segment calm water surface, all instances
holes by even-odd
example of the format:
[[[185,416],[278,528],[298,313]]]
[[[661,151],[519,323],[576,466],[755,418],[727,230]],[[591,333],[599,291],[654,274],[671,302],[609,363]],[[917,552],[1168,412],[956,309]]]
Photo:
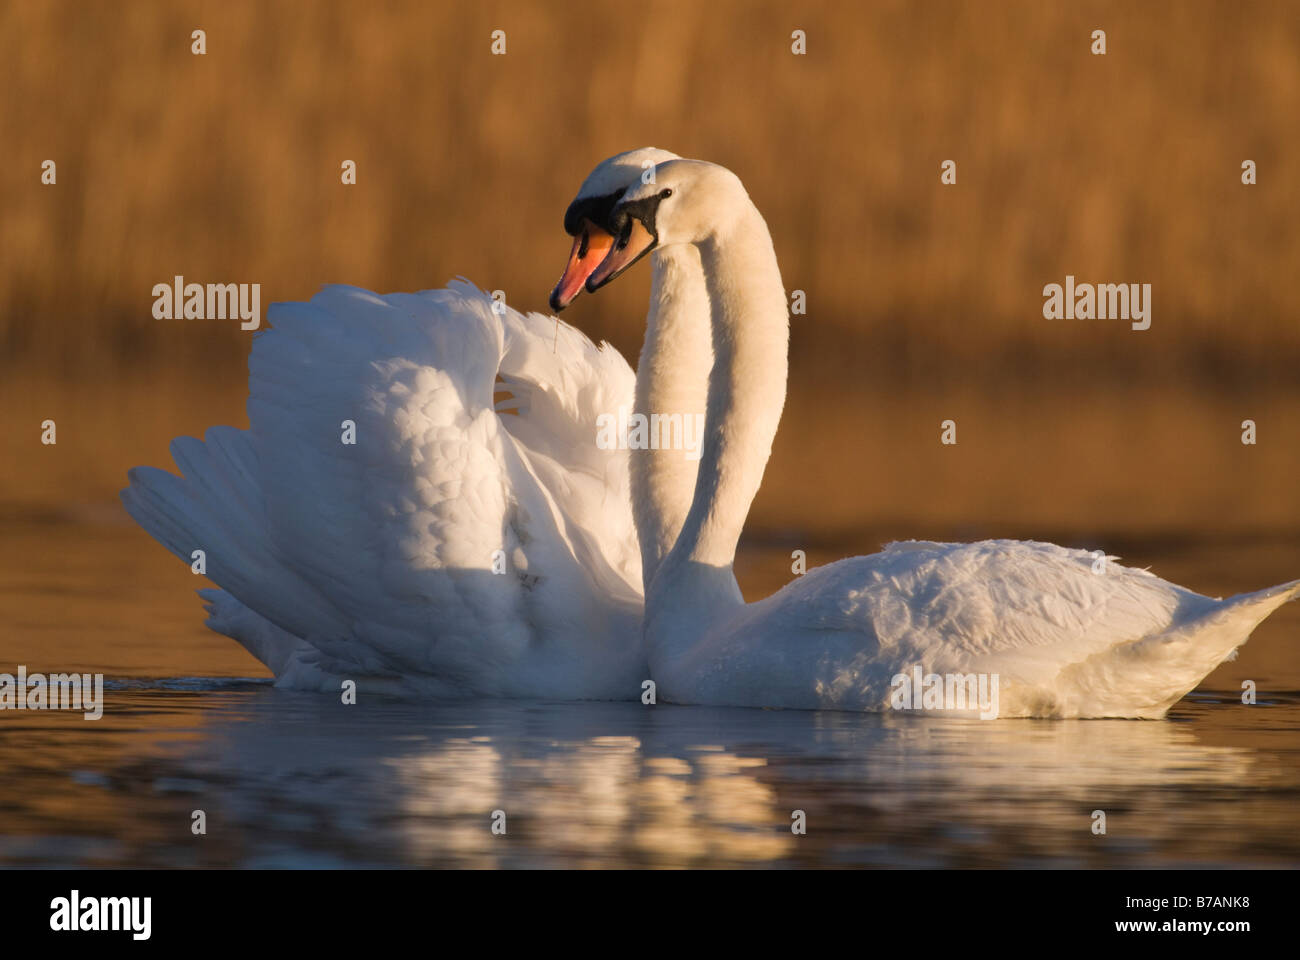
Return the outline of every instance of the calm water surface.
[[[1296,642],[1298,605],[1287,607],[1164,721],[969,721],[898,715],[535,702],[413,703],[367,698],[345,707],[336,698],[276,691],[235,644],[204,631],[189,572],[108,510],[77,516],[0,518],[4,549],[0,573],[0,670],[103,670],[108,676],[104,717],[91,723],[72,713],[0,712],[0,866],[489,867],[706,866],[1300,866],[1300,683]],[[1204,592],[1229,593],[1296,576],[1296,543],[1254,541],[1148,548],[1140,562]],[[788,549],[749,550],[740,577],[760,594],[788,575]],[[1239,702],[1243,677],[1260,685],[1258,705]],[[207,835],[191,835],[191,812],[206,812]],[[1107,835],[1093,835],[1091,812],[1107,812]],[[490,832],[493,810],[505,810],[507,835]],[[789,831],[794,810],[807,814],[806,836]]]

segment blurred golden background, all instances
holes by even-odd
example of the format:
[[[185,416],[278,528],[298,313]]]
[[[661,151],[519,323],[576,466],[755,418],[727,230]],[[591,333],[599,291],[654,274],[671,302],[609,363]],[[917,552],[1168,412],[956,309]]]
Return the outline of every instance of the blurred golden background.
[[[587,170],[610,153],[647,144],[722,163],[739,173],[771,226],[787,287],[807,291],[808,315],[794,318],[788,410],[750,527],[754,542],[828,543],[865,553],[889,537],[1002,535],[1088,541],[1141,560],[1143,543],[1221,534],[1300,543],[1299,285],[1300,16],[1281,3],[644,2],[632,3],[56,2],[21,0],[0,5],[0,185],[1,503],[10,514],[114,503],[132,464],[170,465],[168,439],[218,423],[245,424],[247,334],[234,321],[154,320],[151,287],[178,274],[197,282],[261,282],[263,301],[307,299],[324,283],[345,282],[385,292],[431,288],[461,274],[524,309],[542,310],[568,250],[561,215]],[[1043,320],[1045,282],[1151,282],[1152,329],[1134,333],[1123,320]],[[566,311],[566,319],[636,361],[650,273],[642,269]],[[39,445],[42,419],[58,421],[58,446]],[[958,422],[958,446],[939,445],[940,421]],[[957,185],[940,185],[940,163],[957,161]],[[1245,418],[1258,422],[1258,445],[1239,442]],[[791,54],[791,30],[807,31],[807,55]],[[357,162],[357,185],[340,185],[340,163]],[[1108,54],[1091,55],[1092,30],[1106,30]],[[206,30],[207,55],[191,54],[191,30]],[[492,30],[506,31],[507,55],[490,54]],[[57,161],[58,185],[40,184],[45,159]],[[1240,183],[1244,159],[1258,164],[1258,185]],[[1294,562],[1268,582],[1297,575]]]
[[[590,706],[500,714],[338,714],[326,698],[276,697],[184,678],[269,676],[240,646],[205,629],[194,588],[208,586],[128,519],[117,498],[132,465],[171,466],[169,440],[246,420],[248,334],[234,320],[154,320],[152,286],[171,281],[261,283],[261,303],[306,299],[328,282],[388,291],[428,289],[459,275],[540,312],[570,250],[561,215],[590,167],[615,152],[649,144],[726,165],[741,177],[770,224],[787,288],[806,291],[808,315],[793,318],[787,410],[736,566],[751,601],[789,582],[794,549],[815,566],[901,538],[1033,537],[1109,552],[1205,594],[1224,595],[1300,578],[1300,4],[1291,1],[683,0],[602,3],[591,0],[0,0],[0,670],[84,671],[147,679],[114,691],[102,725],[59,713],[25,715],[18,737],[0,738],[0,780],[29,785],[1,805],[0,862],[11,865],[303,865],[276,851],[309,850],[307,865],[558,864],[746,865],[785,856],[789,863],[851,865],[859,855],[895,865],[1279,865],[1295,854],[1293,712],[1235,709],[1243,680],[1258,683],[1260,704],[1295,703],[1300,603],[1264,623],[1238,658],[1219,667],[1168,724],[1037,724],[942,730],[883,718],[883,733],[852,718],[665,713],[629,724]],[[1152,284],[1152,328],[1135,333],[1124,320],[1043,320],[1043,285],[1080,281]],[[565,312],[564,318],[636,362],[651,272],[644,265]],[[480,806],[513,795],[511,850],[481,828]],[[216,836],[192,845],[193,784],[211,788]],[[1101,846],[1079,817],[1097,805],[1115,809],[1123,844]],[[819,819],[810,836],[783,846],[769,826],[804,805]],[[945,419],[957,421],[957,446],[939,444]],[[44,419],[57,421],[57,445],[40,444]],[[357,185],[340,184],[342,161],[357,162]],[[940,185],[942,161],[957,162],[957,184]],[[1240,443],[1244,419],[1257,422],[1258,444]],[[1107,55],[1091,55],[1094,29],[1106,30]],[[806,31],[807,55],[791,54],[793,30]],[[1240,183],[1246,159],[1258,164],[1258,185]],[[57,162],[57,185],[41,184],[43,161]],[[206,31],[206,55],[191,54],[193,30]],[[496,29],[506,32],[506,55],[489,50]]]

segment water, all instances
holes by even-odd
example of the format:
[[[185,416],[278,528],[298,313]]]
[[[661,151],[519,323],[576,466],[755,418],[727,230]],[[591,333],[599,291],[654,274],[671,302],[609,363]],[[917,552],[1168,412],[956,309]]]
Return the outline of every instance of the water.
[[[0,718],[0,866],[315,867],[801,866],[1002,867],[1300,866],[1300,681],[1294,643],[1300,604],[1285,608],[1163,721],[964,721],[921,716],[546,702],[411,703],[364,697],[353,707],[332,697],[276,691],[235,644],[202,630],[191,574],[109,510],[71,515],[1,517],[0,668],[103,670],[108,675],[104,718],[88,723],[77,713],[5,711]],[[1147,550],[1158,572],[1213,592],[1230,592],[1295,576],[1295,542],[1222,542]],[[787,575],[788,549],[747,551],[741,581],[767,590]],[[1240,679],[1258,682],[1259,704],[1240,703]],[[206,813],[207,835],[190,832],[194,810]],[[789,830],[796,809],[807,816],[806,836]],[[494,810],[505,811],[506,835],[491,833]],[[1094,810],[1105,810],[1107,833],[1093,835]]]

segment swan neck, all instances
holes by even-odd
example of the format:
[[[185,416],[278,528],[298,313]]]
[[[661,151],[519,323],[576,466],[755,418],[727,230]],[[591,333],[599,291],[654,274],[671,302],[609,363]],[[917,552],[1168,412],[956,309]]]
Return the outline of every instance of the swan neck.
[[[727,230],[698,245],[710,300],[714,360],[708,383],[705,440],[692,504],[671,560],[678,563],[730,568],[748,511],[759,488],[783,408],[787,385],[789,322],[784,290],[770,234],[759,212],[746,197],[743,212]]]
[[[629,462],[633,513],[641,548],[644,587],[648,589],[660,564],[678,538],[692,503],[702,445],[709,372],[713,363],[709,300],[698,248],[690,245],[674,245],[655,251],[651,258],[653,275],[645,338],[637,368],[633,414],[644,418],[652,445],[637,446],[630,441]]]

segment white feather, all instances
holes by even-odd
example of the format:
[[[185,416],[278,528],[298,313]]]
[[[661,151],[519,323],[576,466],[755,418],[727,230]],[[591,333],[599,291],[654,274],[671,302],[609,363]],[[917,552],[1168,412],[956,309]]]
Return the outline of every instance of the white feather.
[[[594,442],[596,416],[633,396],[633,372],[613,349],[595,346],[578,331],[551,318],[504,309],[467,282],[440,290],[383,296],[348,287],[328,287],[307,303],[276,304],[269,313],[272,328],[256,337],[250,361],[249,432],[214,427],[203,441],[180,437],[172,447],[182,478],[146,467],[134,470],[123,502],[141,524],[186,562],[195,548],[206,551],[208,573],[234,600],[208,595],[214,628],[233,635],[276,671],[283,685],[323,686],[345,676],[440,696],[635,697],[645,670],[639,648],[640,556],[629,509],[627,451],[599,449]],[[519,402],[519,413],[496,413],[493,400],[499,373]],[[355,423],[356,444],[342,443],[343,421]],[[498,551],[505,551],[506,575],[492,572]]]

